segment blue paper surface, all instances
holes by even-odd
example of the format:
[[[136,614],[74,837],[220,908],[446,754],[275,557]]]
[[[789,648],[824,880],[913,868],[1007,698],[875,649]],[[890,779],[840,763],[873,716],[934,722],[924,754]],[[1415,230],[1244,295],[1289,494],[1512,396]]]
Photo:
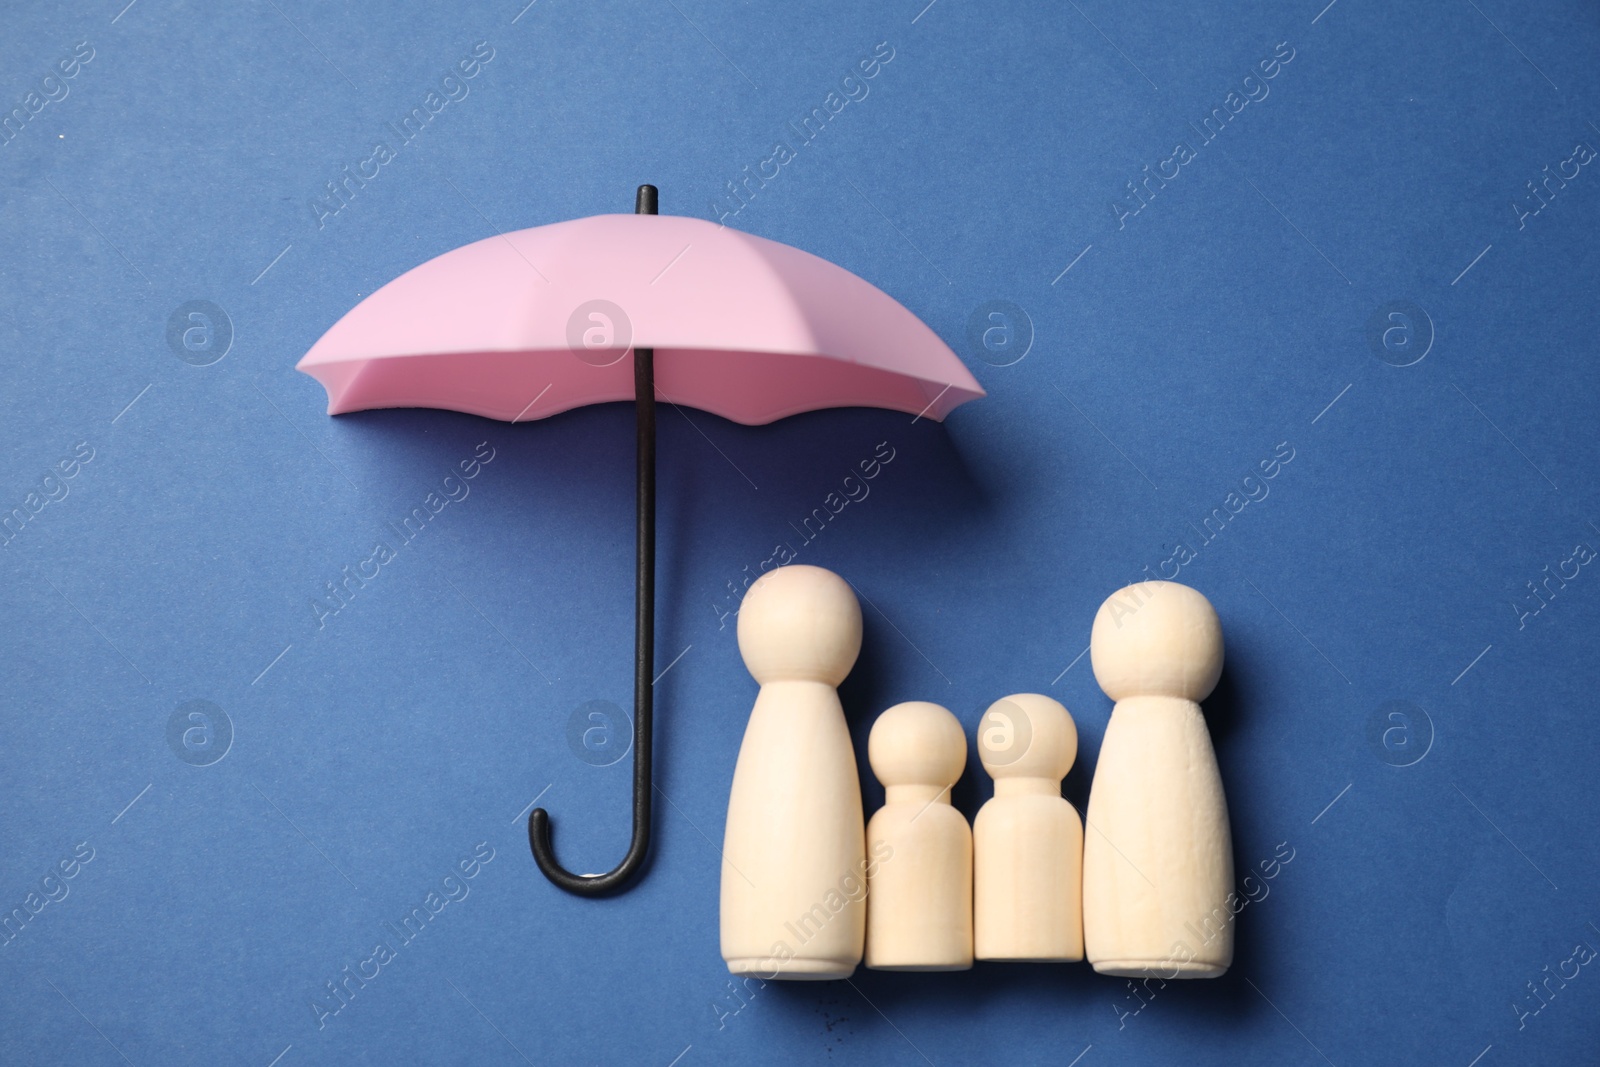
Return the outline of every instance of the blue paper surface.
[[[1596,374],[1600,15],[1583,3],[1012,4],[598,4],[210,5],[116,0],[8,11],[0,37],[0,516],[0,723],[0,1062],[21,1064],[620,1063],[1480,1064],[1591,1062],[1600,1030],[1595,694],[1600,613],[1600,374]],[[755,688],[736,653],[732,613],[743,585],[779,545],[851,579],[864,596],[865,648],[842,694],[860,752],[875,713],[904,699],[942,702],[967,725],[1008,692],[1049,692],[1073,710],[1083,743],[1065,792],[1082,809],[1110,708],[1082,654],[1096,606],[1129,580],[1173,575],[1206,593],[1223,618],[1228,668],[1207,710],[1229,799],[1242,894],[1235,966],[1224,978],[1144,992],[1080,966],[985,965],[951,976],[859,972],[851,982],[733,988],[717,951],[718,855],[733,765]],[[990,394],[938,424],[878,410],[835,410],[747,428],[692,410],[661,409],[657,838],[645,879],[603,902],[564,896],[533,868],[523,822],[535,797],[553,813],[558,854],[575,870],[609,869],[626,843],[632,640],[632,408],[614,403],[516,427],[438,410],[325,417],[323,390],[292,365],[343,312],[412,265],[495,232],[628,208],[641,181],[660,186],[662,211],[716,219],[839,262],[905,303],[959,352]],[[860,460],[888,454],[865,498],[805,528]],[[954,798],[970,817],[992,788],[974,759]],[[433,517],[404,539],[389,526],[420,505]]]

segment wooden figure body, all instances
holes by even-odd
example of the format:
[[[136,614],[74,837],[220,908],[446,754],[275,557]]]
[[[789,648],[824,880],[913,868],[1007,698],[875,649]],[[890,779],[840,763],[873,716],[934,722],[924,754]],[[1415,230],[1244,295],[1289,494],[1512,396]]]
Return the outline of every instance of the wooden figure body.
[[[965,818],[950,805],[950,789],[965,768],[967,745],[962,724],[946,709],[933,703],[907,702],[887,709],[876,721],[869,736],[868,756],[873,772],[886,788],[886,801],[867,825],[869,866],[865,963],[873,969],[924,971],[966,970],[973,963],[972,834]]]
[[[1116,703],[1101,747],[1088,808],[1089,835],[1084,856],[1084,930],[1088,959],[1099,973],[1169,979],[1216,977],[1227,971],[1233,955],[1233,913],[1229,901],[1233,870],[1228,814],[1217,761],[1199,704],[1215,687],[1222,669],[1223,645],[1218,616],[1204,596],[1184,585],[1157,581],[1133,584],[1115,594],[1100,607],[1092,627],[1092,668],[1101,687]]]
[[[1084,958],[1081,889],[1084,836],[1079,814],[1061,794],[1061,782],[1073,765],[1077,750],[1077,729],[1065,706],[1047,696],[1020,693],[995,702],[986,712],[978,727],[978,752],[986,770],[995,780],[995,795],[981,807],[974,824],[974,925],[976,957],[987,960],[1032,961],[1076,961]]]
[[[761,687],[742,742],[731,789],[721,872],[721,950],[731,972],[769,979],[836,979],[851,976],[863,955],[867,866],[865,855],[863,806],[851,740],[836,689],[854,664],[861,646],[862,626],[859,605],[849,585],[837,575],[815,566],[791,565],[766,573],[747,590],[738,618],[738,642],[745,664]]]

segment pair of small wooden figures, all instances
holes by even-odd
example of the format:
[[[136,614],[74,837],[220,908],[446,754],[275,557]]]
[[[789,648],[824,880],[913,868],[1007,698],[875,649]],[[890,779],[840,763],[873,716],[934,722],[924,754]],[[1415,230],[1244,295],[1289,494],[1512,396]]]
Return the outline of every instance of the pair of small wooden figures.
[[[1088,807],[1089,836],[1059,786],[1077,757],[1077,731],[1068,710],[1050,697],[1024,693],[999,700],[978,724],[978,754],[996,789],[971,826],[950,804],[950,788],[966,767],[967,737],[957,718],[938,704],[899,704],[880,715],[869,736],[868,762],[886,791],[886,805],[865,822],[854,753],[836,689],[854,664],[861,645],[861,611],[848,582],[821,568],[791,565],[766,574],[748,589],[739,613],[738,640],[746,665],[761,686],[735,768],[726,829],[721,882],[721,944],[730,972],[768,979],[848,978],[863,959],[872,968],[935,971],[967,969],[974,960],[1088,961],[1102,974],[1172,978],[1218,977],[1232,960],[1232,859],[1225,799],[1211,741],[1198,704],[1219,680],[1223,648],[1217,614],[1201,593],[1171,582],[1145,582],[1122,589],[1102,605],[1093,623],[1090,653],[1096,679],[1116,703],[1102,746]]]

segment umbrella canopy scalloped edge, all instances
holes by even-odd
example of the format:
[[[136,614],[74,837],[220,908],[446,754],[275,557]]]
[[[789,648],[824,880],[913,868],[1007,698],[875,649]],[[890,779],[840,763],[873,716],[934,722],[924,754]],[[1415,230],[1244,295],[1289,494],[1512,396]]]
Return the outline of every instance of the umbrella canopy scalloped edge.
[[[843,268],[794,247],[683,216],[599,215],[485,238],[431,259],[375,291],[329,329],[297,365],[326,387],[329,413],[396,407],[446,408],[513,422],[541,418],[585,404],[634,399],[631,346],[654,348],[657,396],[747,424],[761,424],[803,411],[842,406],[882,407],[936,419],[985,393],[959,358],[930,328],[893,298]]]

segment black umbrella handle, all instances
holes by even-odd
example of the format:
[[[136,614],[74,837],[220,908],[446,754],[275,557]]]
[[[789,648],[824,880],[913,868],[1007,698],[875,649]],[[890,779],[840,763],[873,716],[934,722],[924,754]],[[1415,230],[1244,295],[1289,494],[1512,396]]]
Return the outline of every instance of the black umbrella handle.
[[[633,820],[630,847],[620,864],[607,873],[579,875],[566,870],[554,856],[549,813],[536,807],[529,816],[529,842],[536,864],[549,881],[568,892],[592,898],[622,889],[644,863],[649,847],[652,818],[652,739],[654,638],[656,441],[653,348],[635,348],[633,354],[636,407],[636,608],[634,706]],[[657,214],[657,189],[643,184],[637,191],[636,214]]]

